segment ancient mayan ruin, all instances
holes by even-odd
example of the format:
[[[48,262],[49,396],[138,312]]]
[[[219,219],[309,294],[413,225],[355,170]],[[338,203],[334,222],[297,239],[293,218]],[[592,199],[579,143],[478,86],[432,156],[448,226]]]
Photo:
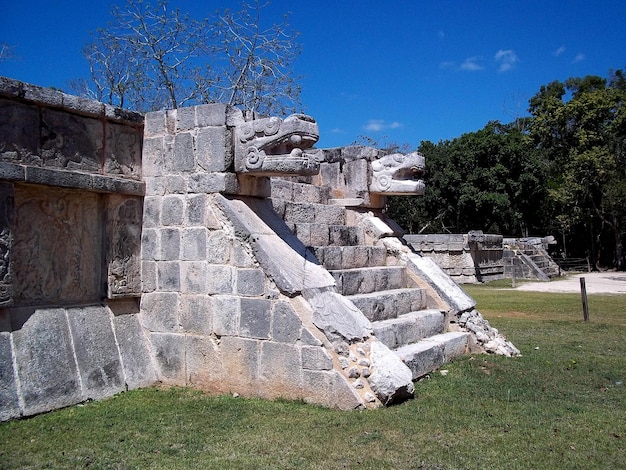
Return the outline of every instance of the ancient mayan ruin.
[[[413,397],[416,380],[462,354],[485,350],[513,356],[519,352],[482,318],[473,301],[431,258],[419,254],[402,238],[403,230],[383,212],[388,194],[418,197],[426,190],[421,177],[425,160],[419,153],[386,155],[371,147],[315,148],[320,132],[311,116],[257,117],[220,103],[141,114],[0,77],[0,420],[9,420],[160,383],[244,396],[297,399],[346,410],[378,407]]]

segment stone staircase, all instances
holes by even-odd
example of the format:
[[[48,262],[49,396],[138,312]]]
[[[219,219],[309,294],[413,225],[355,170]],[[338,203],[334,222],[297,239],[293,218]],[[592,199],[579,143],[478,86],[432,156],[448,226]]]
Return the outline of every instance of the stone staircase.
[[[468,348],[469,332],[448,332],[448,319],[446,313],[430,303],[427,288],[421,287],[407,271],[407,267],[395,256],[389,256],[385,244],[373,242],[364,227],[357,224],[360,210],[340,205],[341,200],[324,200],[327,196],[326,188],[280,180],[272,182],[272,199],[275,208],[296,235],[335,279],[338,291],[353,303],[370,321],[376,337],[399,356],[410,368],[415,380],[442,366],[446,362],[465,353]],[[297,202],[287,199],[294,194],[301,194],[306,191],[314,202]]]
[[[543,239],[535,238],[526,240],[512,239],[504,239],[503,243],[505,247],[504,252],[504,258],[509,260],[509,270],[515,270],[515,278],[534,279],[548,281],[552,278],[561,276],[561,271],[557,263],[553,260],[544,246]],[[513,273],[508,273],[508,277],[512,277]]]

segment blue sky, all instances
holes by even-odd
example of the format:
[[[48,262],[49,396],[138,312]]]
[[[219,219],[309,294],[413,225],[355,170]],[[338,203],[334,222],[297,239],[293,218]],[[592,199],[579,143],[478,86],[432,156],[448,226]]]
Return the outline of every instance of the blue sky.
[[[318,120],[321,136],[319,147],[347,145],[364,135],[382,143],[397,143],[417,147],[422,140],[438,141],[481,129],[490,120],[510,121],[516,116],[525,114],[528,100],[546,83],[575,76],[596,75],[607,76],[609,69],[626,68],[626,3],[622,0],[550,0],[534,1],[458,0],[315,1],[301,2],[274,0],[264,11],[265,21],[290,10],[292,26],[301,33],[302,54],[296,64],[296,72],[302,76],[304,110]],[[69,80],[88,76],[88,66],[80,51],[89,39],[89,31],[107,25],[111,2],[78,0],[12,2],[0,0],[3,13],[3,27],[0,31],[0,41],[14,46],[15,60],[0,62],[0,74],[38,85],[68,90]],[[170,0],[170,4],[200,17],[218,8],[238,8],[240,1],[198,1]]]

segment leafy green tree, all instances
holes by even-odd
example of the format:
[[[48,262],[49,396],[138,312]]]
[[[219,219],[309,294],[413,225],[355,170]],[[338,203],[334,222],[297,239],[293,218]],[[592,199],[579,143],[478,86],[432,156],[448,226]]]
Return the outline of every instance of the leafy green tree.
[[[517,123],[505,124],[490,122],[482,130],[466,134],[450,141],[442,141],[437,144],[427,141],[421,143],[419,149],[426,157],[426,192],[423,198],[392,198],[388,211],[412,232],[451,232],[462,233],[475,229],[514,236],[524,236],[541,229],[541,213],[538,209],[541,205],[545,195],[543,169],[534,152],[530,141]]]
[[[555,215],[553,219],[564,239],[569,238],[572,250],[582,254],[588,253],[596,266],[609,265],[622,269],[626,268],[623,244],[626,213],[626,81],[622,71],[611,72],[608,80],[597,76],[567,79],[564,83],[554,82],[543,88],[530,100],[530,111],[533,117],[529,132],[548,169],[549,175],[549,198]]]

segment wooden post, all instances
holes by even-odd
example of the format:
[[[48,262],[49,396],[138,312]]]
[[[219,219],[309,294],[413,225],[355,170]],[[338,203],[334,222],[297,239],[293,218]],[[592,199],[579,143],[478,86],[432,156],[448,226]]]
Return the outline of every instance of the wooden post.
[[[515,288],[516,286],[516,278],[515,265],[512,259],[512,288]]]
[[[581,277],[580,280],[581,291],[581,295],[583,311],[583,317],[584,321],[588,321],[589,319],[589,314],[587,297],[586,286],[586,282],[584,277]]]

